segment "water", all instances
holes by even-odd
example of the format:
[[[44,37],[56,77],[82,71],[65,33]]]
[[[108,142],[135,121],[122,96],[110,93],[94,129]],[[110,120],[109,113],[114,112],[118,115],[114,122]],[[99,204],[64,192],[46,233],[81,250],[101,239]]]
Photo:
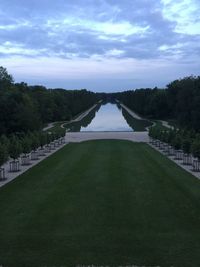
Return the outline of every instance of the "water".
[[[105,104],[107,105],[102,105],[99,110],[99,111],[96,112],[96,116],[95,117],[90,124],[86,127],[81,127],[81,131],[133,131],[133,130],[126,122],[122,114],[121,110],[119,110],[116,104]]]
[[[122,109],[120,105],[108,103],[109,104],[103,105],[99,105],[95,108],[85,117],[80,121],[76,122],[66,125],[66,128],[71,129],[69,130],[73,132],[77,132],[104,131],[124,131],[128,132],[133,131],[144,131],[147,126],[149,125],[149,121],[136,119],[129,115],[126,110]]]

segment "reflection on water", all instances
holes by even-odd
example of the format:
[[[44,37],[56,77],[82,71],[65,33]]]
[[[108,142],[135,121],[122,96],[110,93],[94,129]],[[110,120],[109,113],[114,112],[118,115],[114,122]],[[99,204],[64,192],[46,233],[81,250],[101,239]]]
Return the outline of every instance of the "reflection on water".
[[[92,111],[80,121],[71,123],[72,124],[67,124],[66,127],[71,129],[69,130],[72,132],[80,132],[82,128],[87,128],[87,127],[95,117],[96,113],[100,109],[101,105],[97,105],[93,110],[92,108]]]
[[[132,131],[133,129],[127,124],[122,115],[121,110],[120,112],[116,105],[117,104],[105,104],[107,105],[102,105],[100,109],[96,114],[95,118],[92,121],[86,128],[84,127],[81,128],[81,131]]]
[[[80,121],[67,125],[67,128],[70,128],[70,131],[75,132],[79,131],[83,132],[92,131],[133,131],[133,130],[126,122],[123,117],[122,113],[119,109],[116,104],[109,104],[111,103],[104,105],[99,105],[94,109],[85,117]]]
[[[144,120],[140,120],[132,118],[132,116],[117,103],[115,104],[109,104],[111,103],[103,105],[99,105],[94,109],[85,117],[80,121],[78,122],[74,122],[70,124],[66,125],[68,129],[69,127],[71,132],[78,132],[99,131],[144,131],[146,127],[152,124],[148,121]]]
[[[145,131],[147,127],[151,126],[152,124],[152,122],[148,120],[141,120],[134,118],[123,108],[122,111],[122,113],[126,121],[130,127],[134,128],[135,131]]]

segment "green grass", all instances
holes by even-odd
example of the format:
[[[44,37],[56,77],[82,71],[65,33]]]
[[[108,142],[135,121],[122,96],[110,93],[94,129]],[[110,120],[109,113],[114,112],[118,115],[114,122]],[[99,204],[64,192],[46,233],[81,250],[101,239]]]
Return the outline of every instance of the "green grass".
[[[169,130],[169,128],[163,125],[161,121],[157,120],[153,120],[153,122],[156,124],[152,127],[156,126],[156,127],[161,129],[162,130]]]
[[[200,260],[199,246],[200,238],[200,182],[160,154],[145,144],[138,144],[127,141],[104,140],[106,141],[93,141],[68,145],[12,182],[0,189],[0,265],[14,267],[62,266],[70,267],[79,265],[116,266],[136,265],[140,266],[183,267],[198,267]]]
[[[64,122],[65,124],[65,121],[61,121],[59,122],[55,122],[53,126],[53,127],[50,128],[44,131],[46,132],[59,133],[60,131],[61,130],[62,130],[61,126]]]
[[[127,123],[135,132],[146,131],[148,127],[152,126],[153,123],[149,120],[144,119],[140,120],[142,119],[137,119],[133,117],[123,108],[122,109],[122,113]]]
[[[180,127],[177,120],[173,119],[168,119],[167,121],[169,125],[175,127],[175,128],[179,128]]]

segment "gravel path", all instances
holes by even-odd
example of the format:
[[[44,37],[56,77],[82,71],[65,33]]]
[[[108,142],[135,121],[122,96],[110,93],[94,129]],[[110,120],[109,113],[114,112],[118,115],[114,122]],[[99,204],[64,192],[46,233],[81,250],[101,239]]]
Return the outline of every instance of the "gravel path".
[[[174,127],[170,125],[169,124],[167,121],[159,120],[163,125],[164,126],[170,129],[174,129]]]
[[[120,105],[133,117],[139,120],[144,120],[144,119],[133,111],[123,104],[119,102]]]
[[[109,139],[113,139],[128,140],[136,142],[148,142],[149,140],[148,132],[67,132],[66,135],[66,140],[69,142],[81,142],[90,140]]]
[[[72,120],[68,122],[63,123],[61,126],[61,128],[66,128],[63,126],[69,124],[73,122],[77,122],[81,120],[91,112],[91,111],[98,105],[96,104],[91,107],[91,108],[84,112],[80,114],[77,118]]]
[[[49,123],[48,126],[45,127],[41,130],[45,131],[53,127],[56,122],[51,122],[53,123]]]

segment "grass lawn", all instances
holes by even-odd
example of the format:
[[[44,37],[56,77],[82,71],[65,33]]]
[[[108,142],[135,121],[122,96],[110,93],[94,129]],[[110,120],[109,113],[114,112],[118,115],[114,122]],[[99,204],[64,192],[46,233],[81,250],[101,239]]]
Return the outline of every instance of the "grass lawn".
[[[122,109],[122,113],[127,123],[130,127],[134,129],[135,132],[146,131],[147,127],[153,126],[151,125],[154,124],[150,121],[146,119],[140,120],[142,119],[137,119],[132,116],[123,108]]]
[[[179,125],[177,120],[171,119],[167,120],[167,121],[170,126],[172,126],[176,128],[180,128],[180,125]]]
[[[54,267],[71,267],[92,265],[113,267],[132,265],[136,266],[185,267],[198,267],[200,262],[200,182],[163,156],[145,144],[134,143],[127,141],[101,140],[68,145],[6,186],[0,189],[0,266],[11,267]]]
[[[169,128],[165,126],[164,126],[162,122],[158,120],[153,120],[153,122],[154,122],[156,127],[161,129],[162,130],[169,130]]]

